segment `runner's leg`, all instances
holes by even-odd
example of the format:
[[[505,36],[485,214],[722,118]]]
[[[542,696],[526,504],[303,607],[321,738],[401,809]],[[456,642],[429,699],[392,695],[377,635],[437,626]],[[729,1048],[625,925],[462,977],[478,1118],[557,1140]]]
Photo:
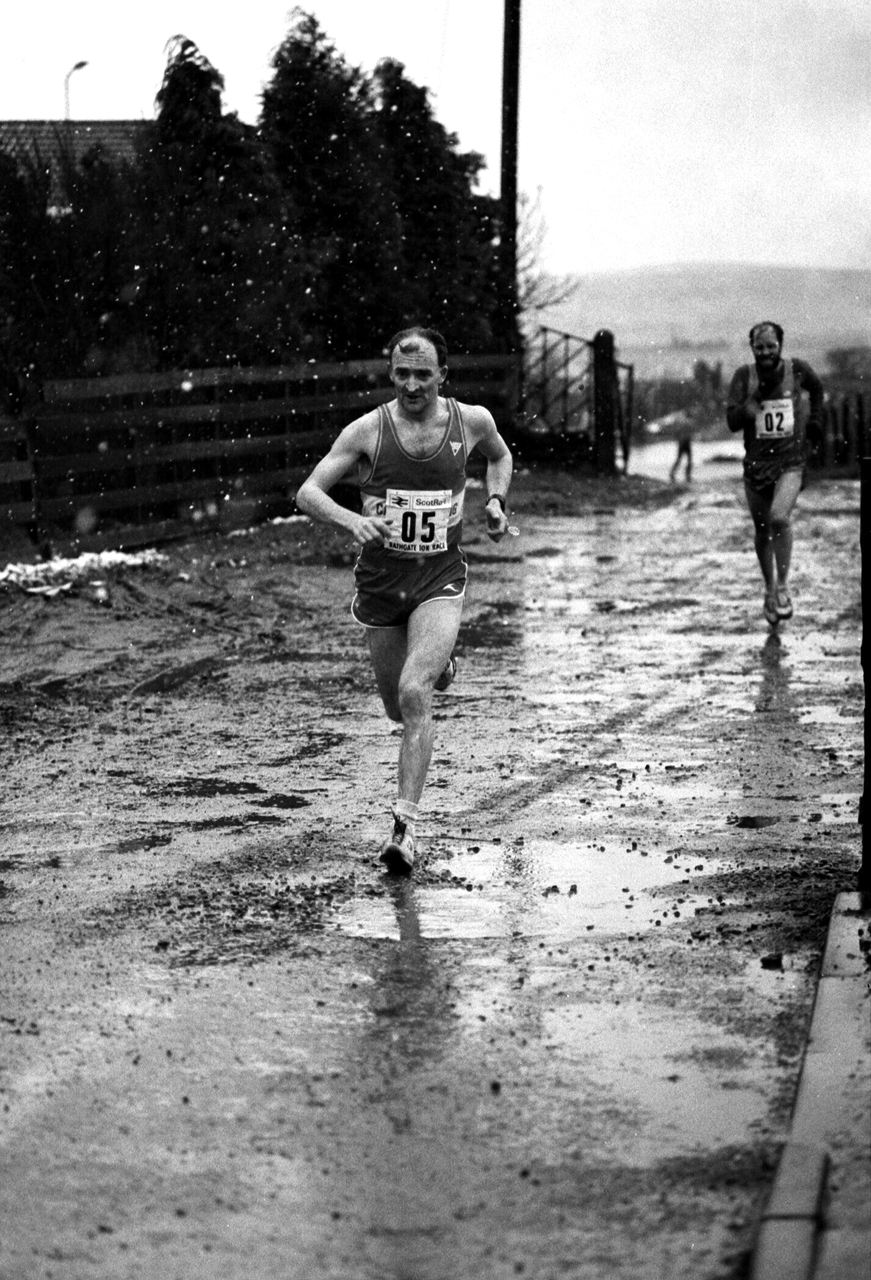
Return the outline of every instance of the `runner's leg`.
[[[433,685],[447,664],[454,647],[459,628],[463,601],[459,599],[427,602],[414,611],[405,626],[367,631],[370,655],[378,689],[388,718],[403,724],[404,731],[399,763],[399,797],[416,805],[422,792],[432,750],[432,707]]]
[[[431,758],[433,742],[432,703],[434,682],[448,662],[456,640],[462,611],[462,599],[426,602],[412,613],[406,626],[368,632],[370,653],[378,687],[388,716],[404,725],[399,760],[398,797],[393,806],[394,824],[392,835],[382,844],[381,859],[393,873],[409,874],[414,862],[415,828],[419,802]]]
[[[386,713],[391,720],[401,723],[402,719],[399,703],[399,686],[401,673],[406,660],[408,644],[406,623],[400,626],[381,629],[371,629],[367,631],[370,657],[378,688]]]
[[[790,516],[802,486],[803,474],[801,470],[790,470],[783,473],[777,480],[770,510],[770,535],[777,580],[776,586],[786,589],[790,567],[793,544],[793,534]]]
[[[774,563],[771,536],[771,497],[769,493],[760,493],[745,485],[745,492],[750,513],[754,523],[755,533],[755,548],[765,585],[766,595],[771,596],[774,591]]]
[[[453,600],[445,599],[426,602],[418,607],[409,617],[407,631],[407,653],[398,683],[398,703],[404,730],[399,760],[399,800],[409,802],[416,806],[422,793],[432,752],[433,740],[432,707],[434,682],[447,664],[455,644],[460,625],[463,603],[461,599]]]

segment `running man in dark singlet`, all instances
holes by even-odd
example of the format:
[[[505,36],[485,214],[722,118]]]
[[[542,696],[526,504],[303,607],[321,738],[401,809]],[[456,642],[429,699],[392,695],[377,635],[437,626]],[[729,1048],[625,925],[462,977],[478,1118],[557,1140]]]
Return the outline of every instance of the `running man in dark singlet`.
[[[445,340],[434,330],[416,327],[396,334],[388,344],[389,373],[396,399],[367,413],[345,428],[297,493],[297,506],[314,518],[349,531],[361,548],[355,568],[356,590],[352,605],[353,616],[367,630],[370,654],[378,689],[388,717],[404,726],[399,758],[398,798],[393,806],[393,830],[382,846],[381,857],[390,870],[408,873],[414,861],[416,819],[433,747],[432,699],[434,687],[446,689],[457,668],[452,654],[461,619],[467,569],[460,546],[467,456],[476,445],[486,458],[487,534],[498,542],[509,530],[505,510],[513,459],[488,410],[441,397],[440,390],[448,373]],[[361,515],[334,502],[328,492],[339,480],[356,471],[362,495]]]
[[[822,428],[823,385],[811,366],[799,359],[782,358],[783,330],[777,323],[767,321],[754,325],[749,334],[755,363],[739,367],[733,376],[728,394],[727,421],[730,431],[743,431],[745,448],[744,471],[745,492],[755,528],[755,547],[765,585],[764,616],[771,626],[792,616],[793,608],[788,586],[793,540],[790,516],[805,479],[808,454],[808,427]],[[809,397],[809,412],[803,397],[803,392]]]

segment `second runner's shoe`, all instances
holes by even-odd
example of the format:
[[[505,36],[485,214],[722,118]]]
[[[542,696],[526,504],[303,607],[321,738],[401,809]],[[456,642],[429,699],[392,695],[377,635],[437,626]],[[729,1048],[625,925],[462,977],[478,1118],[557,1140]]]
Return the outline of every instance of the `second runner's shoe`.
[[[772,626],[776,625],[780,619],[780,615],[777,608],[777,601],[774,595],[766,595],[764,603],[763,613],[766,620]]]
[[[786,620],[792,617],[793,613],[793,605],[788,590],[784,587],[779,587],[776,592],[775,605],[777,617],[782,620]]]

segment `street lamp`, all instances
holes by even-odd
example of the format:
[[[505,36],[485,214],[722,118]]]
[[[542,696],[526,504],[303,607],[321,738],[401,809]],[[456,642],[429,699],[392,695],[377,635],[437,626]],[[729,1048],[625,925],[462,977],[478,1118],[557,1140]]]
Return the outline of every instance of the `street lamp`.
[[[69,121],[70,117],[69,96],[69,82],[70,78],[74,72],[88,66],[87,60],[81,60],[76,63],[65,76],[64,86],[65,98],[65,120]]]

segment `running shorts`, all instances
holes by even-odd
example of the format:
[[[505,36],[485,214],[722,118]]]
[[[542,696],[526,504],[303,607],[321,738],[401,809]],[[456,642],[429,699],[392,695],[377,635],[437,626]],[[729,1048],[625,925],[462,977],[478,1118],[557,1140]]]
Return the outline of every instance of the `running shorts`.
[[[791,470],[801,471],[803,478],[802,489],[806,478],[806,464],[794,457],[785,457],[775,455],[753,459],[745,458],[744,465],[744,482],[746,487],[755,493],[763,493],[773,488],[782,475]]]
[[[459,545],[438,554],[421,556],[391,556],[376,552],[361,552],[355,567],[356,591],[350,608],[356,621],[366,628],[390,628],[404,625],[411,613],[421,605],[432,601],[463,598],[467,579],[467,565]]]

